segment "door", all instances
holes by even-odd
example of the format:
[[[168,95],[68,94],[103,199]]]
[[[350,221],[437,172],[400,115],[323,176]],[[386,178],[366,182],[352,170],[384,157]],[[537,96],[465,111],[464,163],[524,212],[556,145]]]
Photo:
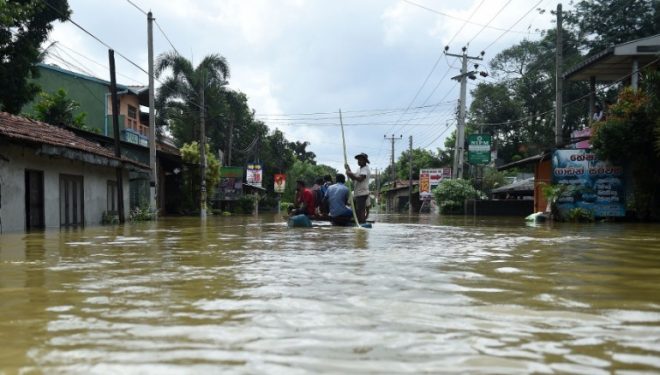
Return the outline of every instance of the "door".
[[[25,199],[26,221],[26,230],[37,229],[41,229],[45,227],[44,216],[44,188],[43,171],[33,170],[25,170]]]
[[[84,225],[84,209],[83,180],[83,176],[68,175],[60,174],[60,225],[63,227],[71,227]]]

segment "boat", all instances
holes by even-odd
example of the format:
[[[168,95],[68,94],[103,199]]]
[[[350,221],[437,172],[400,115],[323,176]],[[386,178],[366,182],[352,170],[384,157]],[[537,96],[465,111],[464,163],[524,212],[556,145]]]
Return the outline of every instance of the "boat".
[[[295,215],[287,217],[287,226],[292,228],[295,227],[307,227],[319,226],[320,223],[328,223],[334,226],[351,227],[355,227],[357,226],[355,222],[351,220],[350,221],[340,222],[332,221],[330,217],[313,217],[311,218],[304,214]],[[368,221],[365,223],[360,224],[360,227],[365,228],[372,228],[374,221]]]

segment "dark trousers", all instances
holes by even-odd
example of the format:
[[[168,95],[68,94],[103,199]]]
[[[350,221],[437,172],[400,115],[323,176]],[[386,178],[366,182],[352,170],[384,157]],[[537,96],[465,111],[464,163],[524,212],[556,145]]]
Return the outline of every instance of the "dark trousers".
[[[355,197],[356,215],[359,223],[363,223],[366,222],[366,205],[367,199],[370,197],[367,195],[362,195],[364,196],[359,196]]]

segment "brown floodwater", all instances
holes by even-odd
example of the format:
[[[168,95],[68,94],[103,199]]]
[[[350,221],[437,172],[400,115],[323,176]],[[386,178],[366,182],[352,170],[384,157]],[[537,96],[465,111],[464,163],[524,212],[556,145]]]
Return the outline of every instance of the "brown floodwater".
[[[290,229],[276,215],[253,217],[211,217],[205,223],[196,218],[164,218],[156,222],[24,234],[4,233],[0,237],[0,373],[94,374],[243,373],[285,374],[312,373],[573,373],[588,374],[660,373],[660,226],[651,224],[562,224],[527,226],[522,219],[376,215],[377,224],[371,230],[325,226]]]

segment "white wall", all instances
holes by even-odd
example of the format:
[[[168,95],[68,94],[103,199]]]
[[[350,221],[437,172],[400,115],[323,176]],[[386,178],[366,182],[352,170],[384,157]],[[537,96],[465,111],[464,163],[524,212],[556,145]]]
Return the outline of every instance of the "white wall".
[[[94,165],[72,160],[52,157],[35,155],[35,150],[31,148],[5,144],[0,147],[0,154],[9,160],[8,162],[0,158],[0,218],[3,232],[25,230],[26,215],[25,204],[25,169],[44,171],[44,178],[45,224],[46,228],[60,228],[59,184],[60,174],[83,175],[84,199],[84,218],[86,226],[100,224],[103,212],[107,210],[107,180],[116,180],[115,168]],[[125,171],[123,180],[125,214],[128,215],[129,199],[129,190],[128,175]]]

